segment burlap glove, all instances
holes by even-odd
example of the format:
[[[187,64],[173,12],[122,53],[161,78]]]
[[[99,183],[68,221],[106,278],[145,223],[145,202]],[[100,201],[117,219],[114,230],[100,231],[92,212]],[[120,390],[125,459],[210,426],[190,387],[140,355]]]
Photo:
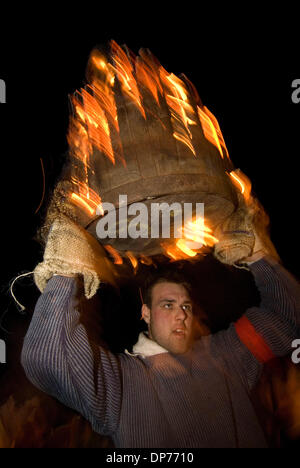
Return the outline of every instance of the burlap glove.
[[[251,257],[256,253],[260,251],[279,260],[278,254],[272,242],[268,231],[269,223],[269,218],[259,201],[251,196],[247,202],[240,196],[238,209],[216,229],[215,234],[219,242],[215,244],[214,255],[217,259],[223,263],[231,265],[236,265],[244,262],[251,261]]]
[[[44,255],[43,261],[37,265],[34,271],[34,281],[42,293],[48,281],[54,274],[71,276],[77,274],[83,276],[85,295],[88,299],[94,296],[101,282],[109,283],[116,286],[114,267],[107,257],[104,249],[95,238],[85,231],[85,229],[75,223],[65,216],[61,214],[53,223],[49,232]]]

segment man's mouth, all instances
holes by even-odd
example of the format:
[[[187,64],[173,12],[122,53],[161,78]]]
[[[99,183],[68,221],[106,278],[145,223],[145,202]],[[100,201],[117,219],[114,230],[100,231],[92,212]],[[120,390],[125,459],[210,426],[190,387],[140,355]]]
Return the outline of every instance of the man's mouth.
[[[181,328],[175,328],[177,329],[173,330],[173,333],[177,336],[185,336],[186,330],[187,329]]]

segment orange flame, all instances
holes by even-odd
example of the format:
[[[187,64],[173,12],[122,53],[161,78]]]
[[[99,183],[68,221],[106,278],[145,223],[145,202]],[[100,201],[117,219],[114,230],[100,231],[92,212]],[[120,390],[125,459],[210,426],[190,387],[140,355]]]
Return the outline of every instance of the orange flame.
[[[215,146],[216,146],[219,152],[223,160],[224,158],[223,152],[222,150],[216,129],[209,115],[205,112],[198,106],[197,105],[198,113],[199,117],[205,138],[209,141]]]
[[[148,265],[153,265],[154,263],[151,258],[143,255],[142,256],[141,254],[139,259],[141,263],[150,266]]]
[[[92,152],[92,148],[91,144],[89,140],[88,133],[80,121],[75,118],[71,118],[71,120],[67,139],[73,155],[78,159],[82,161],[86,169],[89,165],[89,156]],[[75,110],[80,119],[80,120],[84,121],[84,113],[78,102],[74,96],[71,101],[73,101]]]
[[[197,255],[197,252],[194,251],[188,247],[186,241],[183,239],[179,239],[176,244],[177,247],[188,256],[191,257],[193,257]]]
[[[195,243],[203,244],[203,245],[212,247],[216,243],[218,242],[218,239],[212,235],[212,231],[209,227],[205,225],[205,222],[203,218],[193,221],[189,221],[186,225],[183,230],[183,234],[185,239],[193,241]]]
[[[83,209],[92,216],[96,214],[96,210],[101,206],[101,199],[97,193],[95,192],[86,184],[73,177],[71,179],[72,183],[77,187],[78,193],[74,192],[70,194],[72,201]]]
[[[128,251],[126,251],[126,254],[130,261],[134,269],[135,271],[138,265],[138,261],[132,252]]]
[[[95,97],[90,94],[86,89],[82,89],[81,92],[83,103],[82,105],[78,102],[75,108],[78,116],[85,124],[87,128],[87,134],[91,143],[102,152],[115,164],[115,159],[111,143],[109,125],[103,109],[97,101]]]
[[[93,83],[96,87],[100,86],[100,88],[104,89],[104,88],[108,91],[109,87],[111,87],[114,85],[115,77],[114,73],[111,66],[107,61],[105,57],[98,51],[96,53],[96,50],[91,58],[93,64],[96,68],[104,73],[105,77],[105,81],[99,80],[93,79]]]
[[[209,117],[215,128],[218,140],[222,148],[222,152],[221,155],[225,156],[229,159],[229,153],[226,146],[223,135],[220,128],[218,121],[212,112],[205,106],[203,106],[203,110],[207,115]],[[225,155],[224,154],[225,151]]]
[[[190,257],[194,257],[200,253],[202,253],[198,251],[201,250],[203,246],[209,247],[213,247],[219,240],[214,236],[213,236],[211,228],[205,225],[205,222],[203,218],[198,219],[193,221],[189,221],[180,232],[182,236],[175,244],[171,244],[167,245],[162,244],[166,254],[168,256],[174,260],[180,260],[185,259]]]
[[[192,141],[192,134],[188,126],[196,124],[193,107],[188,102],[188,98],[187,91],[183,82],[178,77],[173,74],[169,74],[162,66],[160,69],[160,76],[163,83],[166,88],[166,100],[171,112],[171,119],[174,131],[173,136],[187,146],[196,157],[196,153]]]
[[[91,208],[87,202],[80,197],[80,196],[73,192],[71,195],[72,200],[77,204],[87,211],[89,213],[92,215],[96,214],[95,213],[95,209]]]
[[[105,248],[113,258],[114,260],[114,264],[120,265],[123,264],[123,260],[121,256],[119,255],[118,251],[108,244],[104,246]]]
[[[137,83],[133,75],[133,68],[131,64],[130,60],[124,51],[115,41],[111,41],[111,48],[113,55],[114,64],[116,73],[121,84],[123,92],[127,94],[136,105],[139,110],[145,119],[146,118],[144,110],[141,101],[141,97],[138,88]]]
[[[113,164],[115,163],[115,155],[112,146],[110,130],[110,126],[115,129],[116,133],[119,131],[117,117],[117,112],[112,90],[114,75],[107,62],[100,54],[94,54],[91,59],[91,62],[95,68],[103,71],[101,81],[93,69],[92,84],[81,90],[71,97],[74,110],[74,115],[71,119],[67,138],[69,145],[71,154],[82,162],[83,166],[78,166],[77,171],[77,177],[71,180],[77,187],[79,193],[73,192],[70,196],[73,202],[85,210],[88,214],[93,216],[97,208],[101,207],[101,200],[98,194],[92,191],[89,185],[89,172],[92,170],[90,158],[93,153],[93,146],[110,159]],[[81,170],[80,175],[78,171]]]
[[[203,218],[193,221],[189,221],[184,227],[182,231],[184,237],[177,241],[176,246],[190,257],[194,257],[197,253],[194,249],[201,249],[203,245],[212,247],[216,243],[218,242],[218,239],[211,234],[212,230],[207,226],[206,226]]]
[[[162,89],[160,84],[158,80],[158,77],[155,71],[144,61],[139,57],[137,57],[136,62],[136,73],[137,79],[145,88],[149,90],[152,95],[159,106],[158,90],[162,95]]]
[[[171,244],[167,245],[162,245],[165,255],[171,259],[172,261],[185,260],[191,256],[189,255],[181,249],[180,248],[180,247],[175,244]],[[197,255],[192,255],[195,256]]]
[[[230,176],[233,183],[242,194],[245,200],[248,201],[250,197],[252,185],[250,180],[240,169],[236,169],[236,170],[230,172],[229,175]]]
[[[99,79],[96,73],[94,73],[91,86],[92,93],[101,107],[104,111],[107,119],[110,125],[115,127],[118,133],[119,130],[116,105],[114,97],[113,88],[115,81],[115,72],[112,65],[107,62],[106,58],[99,53],[99,51],[95,51],[91,59],[92,63],[96,68],[102,72],[102,79]]]

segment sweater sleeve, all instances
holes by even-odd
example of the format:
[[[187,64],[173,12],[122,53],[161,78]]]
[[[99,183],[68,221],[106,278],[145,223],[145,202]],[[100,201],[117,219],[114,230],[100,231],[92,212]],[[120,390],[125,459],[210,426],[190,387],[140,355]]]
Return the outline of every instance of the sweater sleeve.
[[[292,343],[300,334],[300,287],[297,281],[285,268],[270,257],[266,257],[248,266],[254,277],[256,285],[260,294],[260,307],[252,307],[246,310],[245,314],[235,323],[231,324],[228,330],[217,333],[211,337],[211,344],[214,354],[221,354],[229,366],[234,367],[250,389],[257,383],[264,363],[276,357],[282,357],[292,352]]]
[[[90,421],[94,430],[104,435],[113,435],[118,425],[121,402],[121,375],[118,357],[109,351],[90,342],[85,329],[79,320],[78,301],[76,297],[78,290],[78,283],[76,278],[54,276],[49,281],[43,293],[38,299],[30,326],[25,337],[21,357],[21,361],[26,374],[30,381],[40,389],[54,397],[67,406],[77,411]]]

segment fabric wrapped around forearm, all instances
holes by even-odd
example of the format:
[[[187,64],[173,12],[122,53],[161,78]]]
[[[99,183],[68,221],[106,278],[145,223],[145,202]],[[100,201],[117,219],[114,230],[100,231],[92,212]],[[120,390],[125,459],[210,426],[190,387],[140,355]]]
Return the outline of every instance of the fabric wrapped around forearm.
[[[88,233],[80,226],[75,223],[65,216],[62,215],[54,221],[49,232],[43,261],[37,265],[34,271],[34,281],[42,293],[48,281],[54,274],[63,275],[69,275],[78,274],[83,276],[85,295],[88,299],[94,296],[101,282],[109,283],[116,287],[115,272],[112,264],[107,257],[104,249],[97,240]]]
[[[279,262],[279,256],[270,238],[269,229],[270,218],[258,200],[251,196],[247,203],[240,195],[238,209],[217,228],[215,232],[218,242],[215,246],[214,255],[220,262],[231,265],[235,265],[242,262],[256,252],[260,250],[264,251],[266,255],[272,256]]]
[[[219,226],[215,232],[215,236],[217,237],[218,241],[215,246],[214,253],[215,257],[220,261],[227,264],[232,265],[251,255],[255,244],[255,237],[251,220],[249,214],[244,207],[239,207],[236,211]]]
[[[70,195],[74,190],[74,184],[67,180],[60,180],[54,188],[47,210],[45,219],[37,234],[37,239],[44,247],[47,241],[50,228],[56,219],[62,216],[68,218],[78,225],[84,227],[88,224],[90,220],[89,216],[85,214],[84,210],[79,209],[71,200]]]

